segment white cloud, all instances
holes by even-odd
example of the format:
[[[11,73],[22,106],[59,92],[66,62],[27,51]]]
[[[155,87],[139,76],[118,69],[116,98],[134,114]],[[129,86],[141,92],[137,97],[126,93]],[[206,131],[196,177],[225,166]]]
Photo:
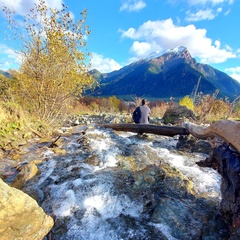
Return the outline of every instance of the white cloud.
[[[188,0],[188,3],[192,5],[196,5],[200,4],[205,5],[207,4],[216,5],[224,3],[231,5],[236,0]]]
[[[157,43],[154,42],[150,43],[144,42],[134,41],[130,49],[131,52],[135,54],[137,53],[137,59],[146,57],[146,52],[149,56],[152,53],[156,52],[160,52],[163,50],[159,48],[159,44],[158,46]]]
[[[114,60],[109,58],[105,58],[101,55],[96,53],[92,53],[91,65],[91,69],[96,69],[102,73],[106,73],[111,72],[115,70],[118,70],[123,67],[122,66]]]
[[[227,10],[224,14],[226,16],[230,14],[231,10]]]
[[[210,20],[214,19],[217,15],[218,14],[214,14],[212,9],[207,9],[205,10],[199,10],[199,11],[195,13],[191,13],[190,11],[187,11],[186,15],[187,15],[185,19],[188,21],[197,21],[206,20]]]
[[[218,48],[220,48],[221,43],[219,42],[221,41],[217,40],[215,42],[215,46]]]
[[[240,65],[239,67],[232,68],[228,68],[224,70],[227,72],[228,72],[231,77],[240,82]]]
[[[38,4],[39,2],[39,0],[1,0],[1,3],[8,8],[11,9],[13,8],[16,14],[19,15],[25,16],[29,11],[30,9],[34,7],[34,4]],[[53,0],[55,1],[49,0],[45,0],[47,7],[52,8],[62,9],[62,4],[63,0]]]
[[[10,69],[11,68],[17,69],[19,65],[20,61],[20,55],[18,54],[13,50],[4,44],[0,44],[0,50],[1,54],[0,59],[0,69],[4,71],[6,71]]]
[[[146,3],[142,0],[126,0],[128,1],[124,1],[120,9],[120,11],[136,12],[141,10],[146,7]]]
[[[225,61],[231,58],[235,58],[236,56],[230,49],[228,45],[226,48],[220,48],[221,44],[218,40],[213,43],[211,39],[206,36],[206,29],[198,29],[193,25],[182,26],[178,26],[174,25],[172,19],[166,19],[168,20],[156,21],[148,21],[142,24],[138,29],[130,28],[126,31],[120,30],[122,38],[130,38],[134,41],[130,50],[136,57],[140,58],[149,56],[153,52],[171,49],[175,48],[179,46],[184,46],[188,48],[193,57],[198,57],[202,63],[210,64],[215,63],[220,63]]]

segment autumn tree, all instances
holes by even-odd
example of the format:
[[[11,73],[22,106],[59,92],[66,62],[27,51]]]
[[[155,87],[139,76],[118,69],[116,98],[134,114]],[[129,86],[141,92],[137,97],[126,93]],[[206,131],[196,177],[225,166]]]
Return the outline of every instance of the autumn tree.
[[[117,112],[116,111],[118,112],[119,111],[120,101],[116,96],[112,96],[108,98],[109,104],[111,109],[109,109],[113,112]]]
[[[7,99],[8,101],[8,90],[10,87],[10,79],[8,82],[8,79],[2,74],[0,74],[0,100],[6,101]]]
[[[18,87],[17,93],[19,102],[32,112],[38,115],[41,120],[51,123],[57,118],[61,112],[67,105],[68,100],[75,96],[80,96],[85,89],[93,85],[94,81],[87,73],[88,67],[87,61],[89,55],[86,48],[86,38],[91,33],[86,23],[86,18],[87,10],[82,11],[80,20],[74,20],[66,5],[62,5],[62,10],[48,8],[44,0],[39,0],[39,4],[35,4],[28,14],[24,18],[24,24],[20,27],[14,19],[16,13],[3,6],[3,10],[6,14],[10,27],[13,31],[15,39],[21,39],[21,48],[19,52],[21,55],[21,62],[19,70],[16,75]]]

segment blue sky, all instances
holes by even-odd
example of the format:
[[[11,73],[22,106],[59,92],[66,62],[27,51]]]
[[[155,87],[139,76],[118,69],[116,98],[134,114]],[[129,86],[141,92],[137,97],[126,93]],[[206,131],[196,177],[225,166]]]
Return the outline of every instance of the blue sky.
[[[199,62],[208,64],[221,71],[225,72],[240,82],[240,33],[239,29],[240,15],[240,0],[46,0],[48,6],[61,9],[62,3],[66,4],[76,20],[80,15],[78,14],[84,9],[88,9],[87,22],[92,32],[87,41],[87,45],[88,51],[92,53],[92,68],[95,68],[104,73],[113,71],[129,64],[134,61],[148,57],[151,53],[156,52],[160,54],[179,46],[183,46],[187,47],[192,56]],[[0,36],[0,70],[6,70],[17,67],[18,62],[18,58],[15,53],[17,45],[5,39],[5,31],[8,27],[3,15],[0,15],[0,25],[1,29]],[[3,4],[9,7],[13,6],[16,13],[24,16],[37,0],[1,0]]]

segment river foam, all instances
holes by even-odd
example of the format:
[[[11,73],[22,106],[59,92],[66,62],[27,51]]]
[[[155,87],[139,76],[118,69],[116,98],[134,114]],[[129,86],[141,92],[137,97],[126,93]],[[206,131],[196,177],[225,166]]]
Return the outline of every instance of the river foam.
[[[47,149],[42,149],[41,156],[49,158],[39,166],[40,173],[37,185],[42,189],[45,182],[45,196],[46,200],[42,203],[43,207],[56,218],[56,227],[55,232],[58,233],[59,239],[69,239],[108,240],[131,239],[144,239],[148,234],[148,226],[158,231],[169,240],[175,240],[178,238],[173,237],[171,228],[167,224],[159,223],[145,222],[144,208],[143,203],[130,197],[123,190],[120,194],[116,189],[115,182],[116,182],[115,169],[118,165],[118,156],[122,154],[124,146],[127,150],[131,144],[135,146],[143,151],[147,158],[148,154],[144,152],[146,146],[156,153],[156,159],[160,158],[167,162],[181,172],[194,183],[195,190],[200,194],[216,200],[216,198],[220,199],[220,187],[221,179],[217,172],[211,169],[203,169],[197,166],[195,162],[205,157],[204,155],[195,153],[189,154],[178,153],[175,148],[177,140],[171,138],[151,135],[145,138],[138,137],[132,133],[115,133],[109,130],[92,128],[86,131],[85,137],[87,137],[89,146],[91,153],[86,153],[82,148],[81,144],[76,144],[76,140],[82,137],[76,134],[65,137],[64,142],[61,146],[67,153],[60,157],[53,154]],[[92,165],[85,162],[85,156],[94,156],[99,162],[98,166]]]

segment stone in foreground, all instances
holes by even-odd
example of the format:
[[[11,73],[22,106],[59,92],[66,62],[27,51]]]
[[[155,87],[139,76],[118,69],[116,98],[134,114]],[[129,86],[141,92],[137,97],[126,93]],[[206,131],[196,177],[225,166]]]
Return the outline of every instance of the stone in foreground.
[[[42,208],[38,206],[37,202],[28,195],[17,189],[13,188],[9,186],[0,179],[0,227],[1,225],[0,232],[1,240],[19,239],[30,240],[42,240],[48,233],[52,228],[54,223],[52,218],[50,216],[46,215]]]

